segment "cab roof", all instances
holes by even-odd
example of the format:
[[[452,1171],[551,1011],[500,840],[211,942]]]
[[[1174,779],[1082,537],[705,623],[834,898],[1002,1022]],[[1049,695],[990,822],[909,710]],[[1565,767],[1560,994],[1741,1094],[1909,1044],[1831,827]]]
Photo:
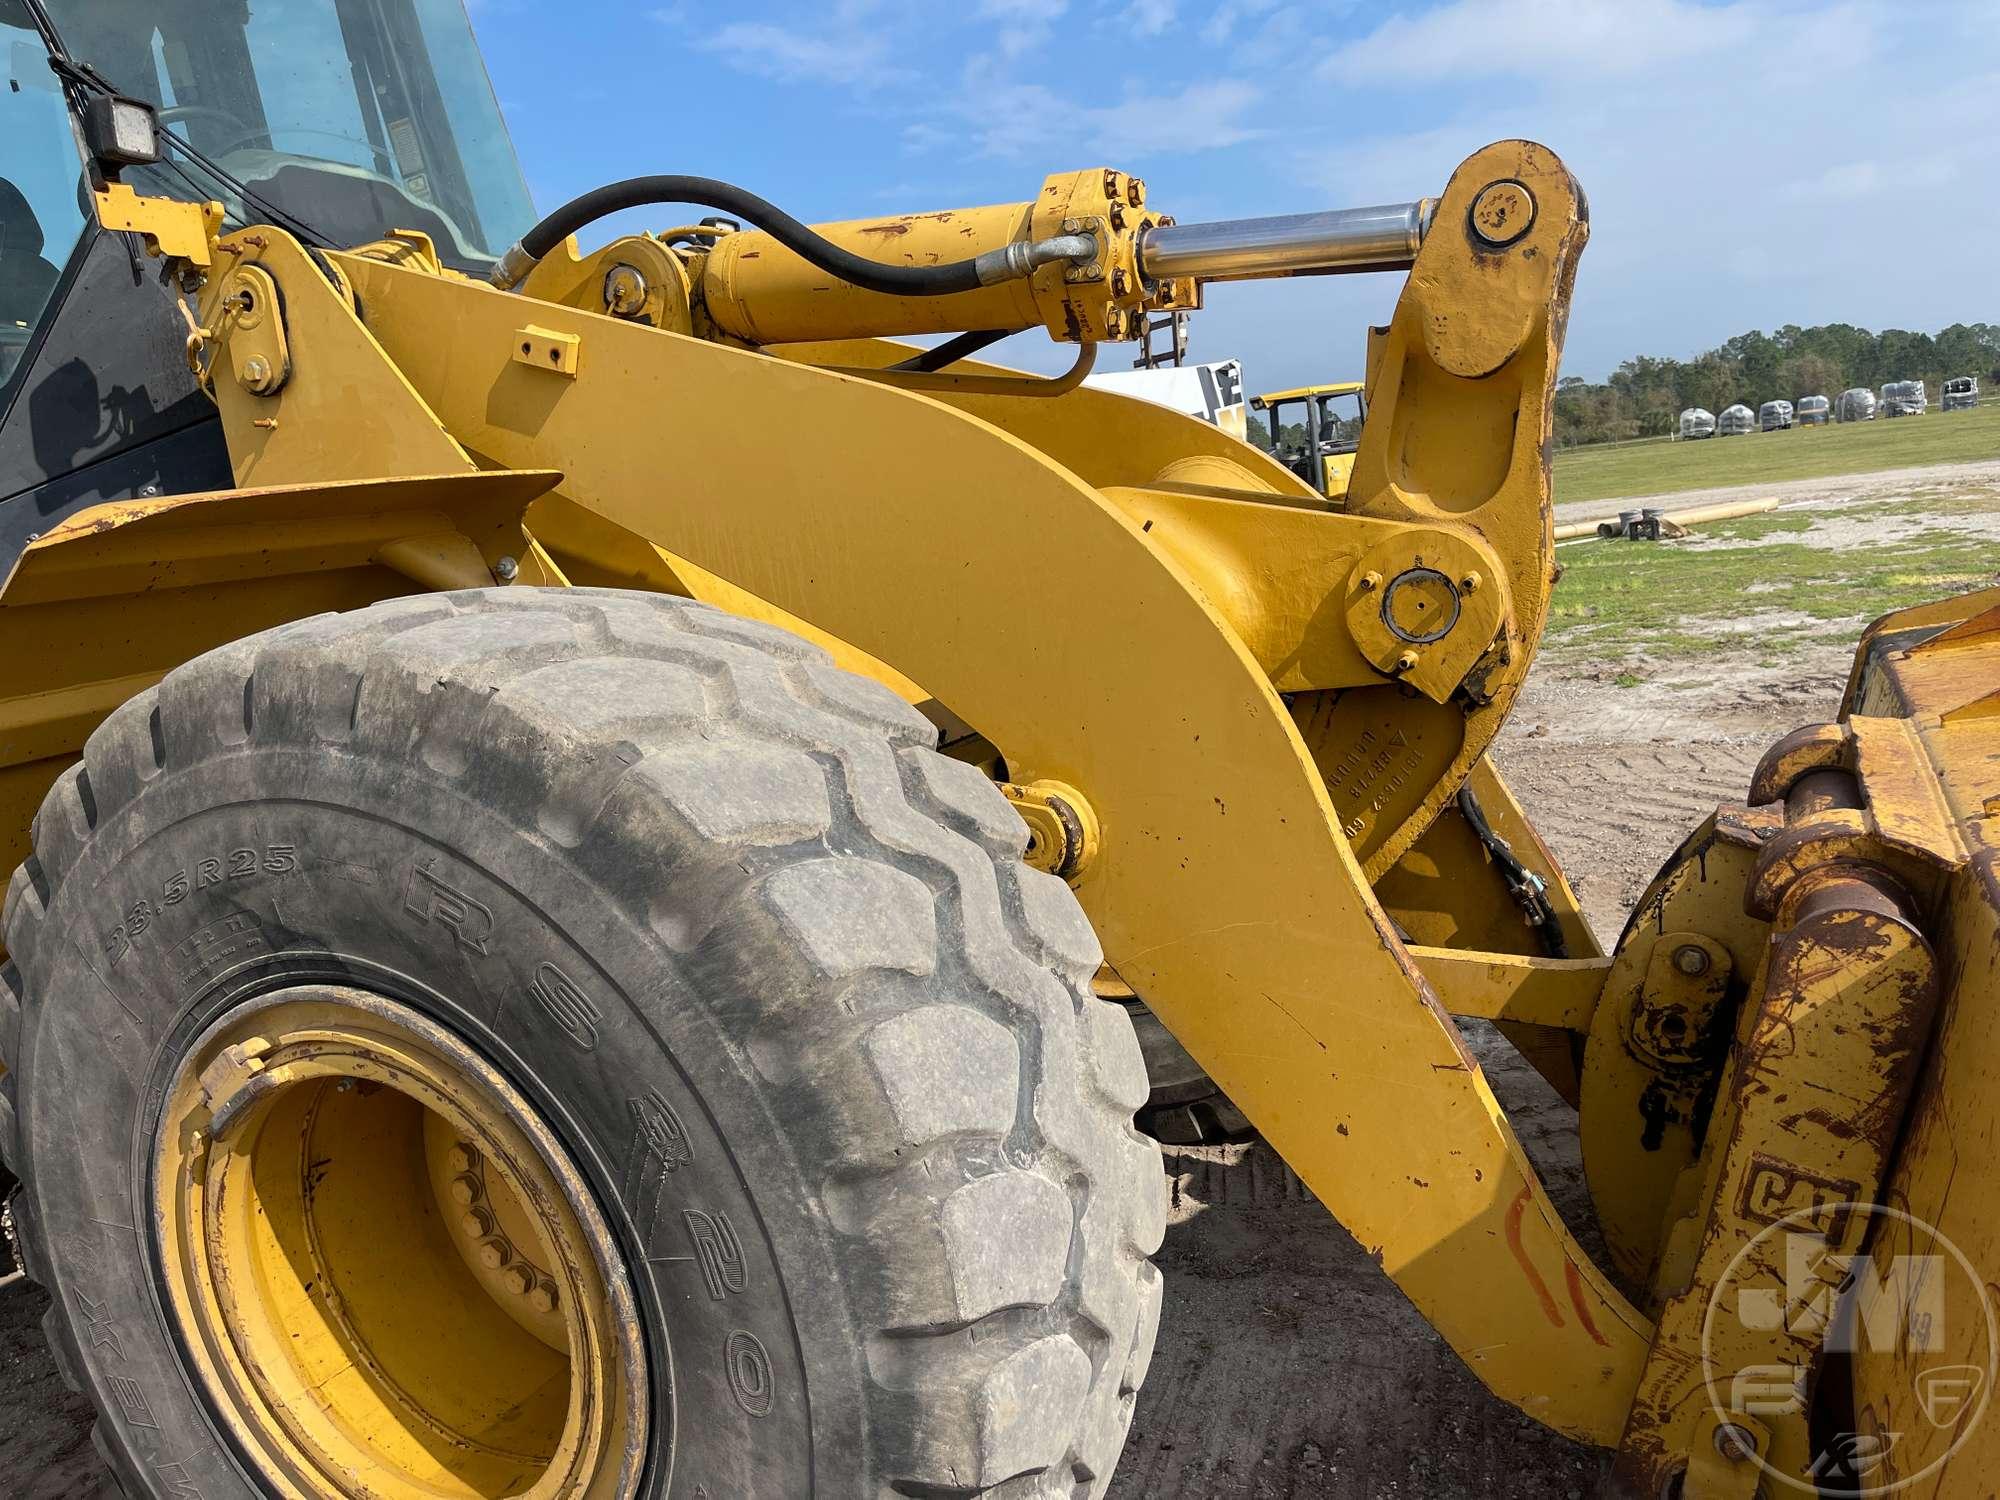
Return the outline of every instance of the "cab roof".
[[[1329,395],[1341,395],[1361,392],[1365,388],[1363,382],[1351,381],[1326,384],[1314,385],[1262,394],[1253,397],[1253,404],[1261,409],[1273,403]]]

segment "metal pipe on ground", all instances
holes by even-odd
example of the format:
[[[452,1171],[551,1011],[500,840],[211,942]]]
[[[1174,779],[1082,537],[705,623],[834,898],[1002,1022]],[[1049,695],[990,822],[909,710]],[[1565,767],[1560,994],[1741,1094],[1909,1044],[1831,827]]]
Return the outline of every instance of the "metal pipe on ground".
[[[1778,507],[1781,501],[1775,497],[1755,500],[1719,503],[1675,512],[1664,512],[1660,518],[1662,522],[1685,528],[1713,522],[1767,512]],[[1607,535],[1623,535],[1624,531],[1613,523],[1593,520],[1560,524],[1554,528],[1553,538],[1558,542],[1594,538]],[[1613,525],[1614,529],[1608,533],[1601,528],[1606,525]]]

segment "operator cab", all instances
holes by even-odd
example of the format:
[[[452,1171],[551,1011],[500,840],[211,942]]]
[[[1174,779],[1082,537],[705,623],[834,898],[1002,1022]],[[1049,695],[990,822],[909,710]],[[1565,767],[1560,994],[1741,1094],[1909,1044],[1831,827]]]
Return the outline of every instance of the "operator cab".
[[[445,264],[479,274],[534,221],[534,209],[460,0],[41,0],[73,68],[103,81],[73,88],[80,99],[107,88],[156,108],[162,159],[124,167],[120,179],[142,195],[223,203],[227,225],[276,224],[311,244],[347,249],[405,229],[429,234]],[[82,160],[73,108],[31,0],[0,0],[0,397],[0,577],[29,539],[74,511],[108,500],[227,487],[234,481],[213,404],[187,368],[180,292],[134,237],[98,226],[91,197],[98,169]]]
[[[1250,405],[1267,416],[1271,452],[1294,473],[1328,498],[1345,496],[1366,415],[1365,389],[1361,382],[1344,382],[1269,393],[1255,397]]]
[[[233,224],[267,219],[272,206],[307,222],[335,246],[363,244],[397,227],[428,233],[447,263],[482,271],[533,219],[532,206],[477,48],[459,0],[394,0],[363,6],[320,0],[249,6],[242,0],[57,0],[50,8],[74,59],[92,66],[124,94],[157,105],[159,123],[256,195],[254,204],[182,152],[127,176],[141,194],[186,197],[196,193],[223,201]]]

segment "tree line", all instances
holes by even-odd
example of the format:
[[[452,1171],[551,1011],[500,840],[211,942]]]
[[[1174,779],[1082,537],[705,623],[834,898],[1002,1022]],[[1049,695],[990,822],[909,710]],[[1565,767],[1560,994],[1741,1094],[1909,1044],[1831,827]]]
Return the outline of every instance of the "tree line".
[[[1736,402],[1755,408],[1764,401],[1820,394],[1831,398],[1851,386],[1874,390],[1890,380],[1924,379],[1932,403],[1939,399],[1942,379],[1971,373],[2000,386],[2000,324],[1952,324],[1935,335],[1898,329],[1874,333],[1854,325],[1786,326],[1769,335],[1757,330],[1741,334],[1688,361],[1642,356],[1625,361],[1601,384],[1569,376],[1559,380],[1553,429],[1559,447],[1673,434],[1681,410],[1699,406],[1716,413]]]

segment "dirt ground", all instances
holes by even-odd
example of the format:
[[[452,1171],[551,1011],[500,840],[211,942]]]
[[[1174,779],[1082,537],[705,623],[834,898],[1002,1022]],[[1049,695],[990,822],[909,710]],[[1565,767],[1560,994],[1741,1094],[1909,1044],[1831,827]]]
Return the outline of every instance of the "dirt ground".
[[[1492,1398],[1268,1148],[1256,1145],[1168,1153],[1175,1203],[1160,1261],[1168,1287],[1159,1345],[1111,1496],[1118,1500],[1223,1500],[1227,1497],[1326,1497],[1330,1500],[1539,1500],[1592,1495],[1601,1476],[1598,1455],[1552,1435]],[[1590,652],[1552,640],[1495,756],[1569,873],[1601,938],[1614,941],[1624,913],[1665,855],[1718,802],[1740,798],[1761,750],[1785,730],[1835,713],[1856,621],[1774,658],[1751,640],[1628,680]],[[101,1494],[85,1404],[62,1389],[40,1335],[44,1293],[22,1282],[0,1289],[0,1495],[46,1500]],[[1560,1207],[1574,1223],[1590,1218],[1567,1107],[1489,1030],[1473,1043]],[[1941,484],[1994,485],[2000,463],[1769,486],[1784,498],[1852,503]],[[1563,508],[1567,520],[1617,510],[1614,503]]]

